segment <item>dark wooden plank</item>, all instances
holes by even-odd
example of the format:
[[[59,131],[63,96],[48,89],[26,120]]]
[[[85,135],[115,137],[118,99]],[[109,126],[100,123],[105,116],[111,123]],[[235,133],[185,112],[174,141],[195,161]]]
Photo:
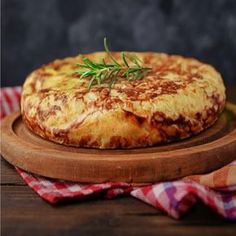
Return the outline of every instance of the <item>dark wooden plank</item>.
[[[44,202],[30,189],[26,186],[2,186],[2,235],[68,235],[93,235],[97,234],[106,235],[124,235],[128,234],[143,235],[153,235],[159,233],[162,235],[224,235],[233,235],[236,229],[236,225],[228,223],[222,220],[208,209],[201,204],[196,207],[180,221],[173,220],[154,208],[129,197],[112,200],[93,200],[64,205],[53,207]]]
[[[2,197],[1,201],[2,205],[2,235],[56,235],[60,234],[67,235],[92,235],[96,234],[107,235],[125,235],[129,234],[142,235],[156,235],[156,233],[161,233],[161,235],[211,235],[233,235],[236,229],[236,225],[224,221],[203,205],[199,205],[195,207],[182,219],[178,221],[172,219],[168,217],[163,213],[156,209],[130,197],[111,200],[93,200],[67,204],[53,207],[41,200],[29,187],[25,186],[4,185],[2,188]],[[16,184],[21,181],[14,169],[4,161],[2,161],[2,178],[2,183],[13,183],[16,179]]]
[[[16,172],[15,168],[12,165],[7,162],[1,157],[1,185],[26,185],[22,179]]]

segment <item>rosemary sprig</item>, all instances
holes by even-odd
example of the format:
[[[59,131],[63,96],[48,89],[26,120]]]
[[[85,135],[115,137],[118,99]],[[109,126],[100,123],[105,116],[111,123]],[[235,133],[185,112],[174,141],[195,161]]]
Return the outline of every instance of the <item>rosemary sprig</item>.
[[[104,38],[104,48],[111,62],[112,63],[107,63],[104,58],[100,63],[93,62],[88,58],[81,56],[83,64],[77,62],[77,66],[81,69],[75,72],[80,75],[80,79],[87,78],[91,79],[90,80],[88,85],[89,91],[93,85],[97,85],[101,86],[101,84],[108,83],[109,88],[110,90],[118,78],[122,78],[129,81],[134,80],[138,80],[144,77],[151,69],[147,67],[142,67],[142,61],[134,54],[128,54],[128,56],[125,52],[121,52],[122,64],[117,61],[112,55],[108,47],[106,38]]]

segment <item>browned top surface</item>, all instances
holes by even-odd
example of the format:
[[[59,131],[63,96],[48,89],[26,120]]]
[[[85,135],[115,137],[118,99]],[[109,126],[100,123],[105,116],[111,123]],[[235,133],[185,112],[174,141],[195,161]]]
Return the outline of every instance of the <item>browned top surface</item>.
[[[125,95],[127,99],[134,100],[149,100],[161,95],[177,93],[178,90],[186,88],[188,84],[199,79],[203,79],[205,73],[212,69],[212,67],[207,66],[192,58],[185,58],[178,56],[170,56],[165,54],[149,53],[135,53],[144,61],[144,66],[152,68],[152,71],[147,74],[144,79],[128,82],[122,78],[115,83],[113,93],[116,89],[116,93]],[[78,69],[76,63],[81,61],[79,57],[67,58],[63,60],[56,60],[48,64],[43,66],[34,72],[34,78],[30,84],[32,92],[39,92],[46,93],[53,89],[58,90],[59,87],[46,86],[45,80],[55,76],[61,76],[64,78],[62,82],[59,86],[63,86],[66,91],[68,79],[74,78],[78,80],[79,76],[74,72]],[[88,92],[87,87],[87,79],[85,79],[72,88],[77,88],[75,96],[79,98],[83,97]],[[102,86],[103,87],[96,86],[92,88],[92,92],[99,92],[102,100],[113,96],[106,87],[106,85]],[[92,60],[97,61],[106,56],[104,53],[95,53],[84,55]],[[120,62],[120,53],[113,53],[113,56]],[[170,76],[172,79],[168,80]]]

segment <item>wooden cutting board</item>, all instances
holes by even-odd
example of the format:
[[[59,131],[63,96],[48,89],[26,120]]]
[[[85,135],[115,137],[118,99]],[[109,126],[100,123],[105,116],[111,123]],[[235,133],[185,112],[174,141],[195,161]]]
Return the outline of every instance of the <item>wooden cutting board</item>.
[[[103,150],[69,147],[44,140],[28,130],[23,123],[19,112],[14,113],[4,119],[1,126],[2,133],[1,146],[1,153],[8,162],[30,172],[53,178],[83,182],[98,183],[109,181],[121,181],[139,183],[147,183],[173,179],[189,175],[205,173],[218,168],[236,159],[236,106],[228,103],[225,110],[215,125],[209,129],[194,137],[181,141],[169,144],[146,148],[141,148],[129,150]]]

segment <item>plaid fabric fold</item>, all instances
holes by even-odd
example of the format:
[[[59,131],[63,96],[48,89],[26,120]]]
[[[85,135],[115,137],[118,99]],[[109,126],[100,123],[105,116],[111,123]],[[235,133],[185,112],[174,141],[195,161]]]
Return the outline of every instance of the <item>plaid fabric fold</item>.
[[[58,180],[51,179],[28,173],[19,168],[16,167],[17,172],[19,173],[27,185],[28,185],[41,197],[46,201],[51,204],[55,204],[59,202],[66,201],[73,199],[78,199],[82,200],[89,197],[98,196],[110,199],[120,195],[129,194],[133,187],[129,184],[120,182],[114,183],[109,182],[100,184],[81,184],[73,182]]]
[[[236,195],[228,192],[217,192],[212,190],[208,187],[199,184],[193,181],[187,180],[183,180],[179,181],[165,182],[139,188],[131,192],[131,195],[143,201],[168,213],[172,217],[178,219],[184,214],[200,199],[204,204],[208,206],[222,217],[231,219],[236,221]]]
[[[72,182],[52,179],[29,173],[17,167],[16,168],[17,171],[29,187],[30,187],[44,200],[51,204],[55,204],[61,202],[75,200],[83,200],[89,198],[101,197],[110,199],[119,196],[130,195],[165,212],[170,216],[177,219],[187,212],[197,201],[201,201],[219,215],[224,218],[230,220],[236,220],[236,161],[233,162],[209,174],[188,176],[181,180],[158,183],[150,185],[135,187],[130,184],[121,182],[113,183],[109,182],[100,184],[83,184]],[[18,110],[21,92],[21,87],[13,87],[11,88],[1,88],[0,93],[0,115],[1,119],[12,112]]]

